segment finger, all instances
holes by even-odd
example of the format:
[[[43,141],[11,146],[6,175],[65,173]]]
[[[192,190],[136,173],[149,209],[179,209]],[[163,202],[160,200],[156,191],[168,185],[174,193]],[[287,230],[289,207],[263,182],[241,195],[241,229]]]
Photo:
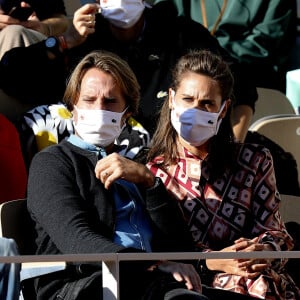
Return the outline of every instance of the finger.
[[[239,243],[247,240],[249,240],[243,237],[239,238],[238,239],[233,242],[235,243]]]
[[[270,266],[266,263],[261,263],[259,264],[254,264],[249,267],[250,270],[254,272],[261,272],[267,269]]]
[[[90,13],[94,14],[98,13],[100,6],[98,3],[89,3],[87,4],[83,6],[82,6],[74,12],[74,16],[76,13],[76,15],[81,14],[86,14]]]
[[[104,171],[100,173],[102,174],[100,175],[101,179],[100,179],[101,181],[104,185],[105,189],[109,189],[113,181],[113,178],[112,173],[111,173],[107,170]]]
[[[196,285],[193,284],[193,281],[192,281],[190,276],[186,275],[180,275],[179,273],[181,280],[177,280],[182,282],[183,281],[185,282],[185,286],[186,286],[188,290],[192,290],[196,288]]]
[[[246,277],[250,279],[252,279],[257,277],[262,273],[260,272],[248,272],[250,271],[246,272],[244,273],[246,274],[240,276]]]
[[[176,281],[181,282],[184,280],[182,276],[179,272],[173,272],[173,276]]]
[[[259,237],[256,237],[250,240],[252,243],[257,243],[259,241]]]
[[[189,282],[190,286],[190,288],[186,283],[187,288],[193,290],[197,292],[202,293],[202,287],[201,280],[198,274],[194,274],[196,275],[191,277]]]
[[[85,18],[85,20],[87,27],[93,28],[95,25],[96,21],[95,14],[88,14]]]
[[[241,251],[245,249],[249,246],[249,241],[247,240],[242,240],[240,241],[235,243],[234,248],[235,246],[236,251]]]
[[[183,279],[185,282],[186,287],[190,290],[194,290],[198,292],[200,292],[202,291],[201,280],[199,275],[195,270],[193,267],[189,269],[187,265],[184,272],[182,275]]]

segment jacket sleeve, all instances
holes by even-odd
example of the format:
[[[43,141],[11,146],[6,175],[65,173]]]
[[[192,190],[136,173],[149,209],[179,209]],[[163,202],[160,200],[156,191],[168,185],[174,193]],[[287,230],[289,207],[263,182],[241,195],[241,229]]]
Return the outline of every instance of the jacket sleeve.
[[[156,251],[170,251],[174,252],[183,251],[194,251],[194,245],[193,240],[178,204],[176,200],[172,198],[166,189],[162,181],[158,178],[156,178],[156,184],[153,188],[146,190],[146,208],[149,213],[154,225],[155,230],[160,236],[159,245],[157,246],[154,241],[154,248],[160,248]]]
[[[248,1],[248,10],[252,13],[256,13],[255,17],[247,24],[242,15],[238,15],[231,21],[225,22],[219,27],[217,37],[220,42],[232,56],[241,61],[252,63],[254,61],[262,63],[273,63],[274,59],[278,60],[286,59],[296,35],[296,26],[295,21],[296,7],[292,8],[292,1],[270,0],[258,5],[255,1]],[[281,57],[278,57],[278,53],[281,53]]]
[[[98,220],[95,209],[92,203],[87,203],[80,194],[80,190],[76,182],[76,175],[70,159],[61,152],[57,153],[50,153],[47,151],[42,151],[35,155],[30,166],[28,188],[28,208],[32,217],[36,224],[36,229],[38,233],[38,242],[40,249],[43,253],[51,252],[64,253],[114,253],[124,250],[125,248],[112,242],[112,229],[108,228],[108,224],[103,224]],[[110,214],[107,209],[102,212]]]
[[[284,251],[291,250],[294,245],[292,238],[287,231],[284,223],[280,215],[279,210],[280,198],[276,187],[276,183],[272,157],[269,151],[265,147],[261,151],[262,155],[260,160],[258,163],[259,166],[256,173],[253,185],[253,199],[252,203],[253,219],[254,220],[250,235],[257,236],[259,233],[259,243],[269,244],[273,247],[275,251]],[[286,261],[285,259],[275,260],[276,267],[283,267]]]
[[[0,64],[1,77],[0,86],[7,94],[16,98],[25,103],[37,103],[41,104],[50,103],[54,103],[61,100],[63,94],[65,89],[66,75],[66,68],[63,55],[60,56],[53,60],[49,59],[47,53],[44,41],[25,47],[20,47],[14,48],[6,52],[2,58]]]

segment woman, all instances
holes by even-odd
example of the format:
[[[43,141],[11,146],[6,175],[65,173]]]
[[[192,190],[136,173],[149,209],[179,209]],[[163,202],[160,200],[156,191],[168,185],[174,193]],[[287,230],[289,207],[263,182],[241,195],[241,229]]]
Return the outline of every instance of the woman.
[[[192,51],[179,60],[173,72],[173,84],[169,91],[169,97],[162,109],[157,130],[153,138],[148,166],[154,175],[162,179],[169,192],[179,203],[185,219],[193,236],[196,247],[203,251],[271,251],[292,249],[294,243],[286,230],[278,211],[280,199],[276,187],[272,158],[268,150],[260,145],[235,143],[230,122],[230,110],[233,79],[227,64],[218,57],[207,51]],[[205,272],[214,276],[206,282],[214,287],[264,299],[296,299],[299,291],[288,274],[284,272],[285,260],[264,260],[208,259],[199,266],[211,272]]]
[[[78,64],[69,80],[64,99],[73,115],[75,134],[55,145],[46,148],[35,155],[30,166],[28,188],[28,208],[36,227],[37,235],[37,254],[144,252],[155,251],[188,251],[193,245],[190,235],[174,202],[169,198],[163,183],[152,174],[145,166],[121,157],[118,153],[121,149],[114,144],[114,140],[119,136],[127,118],[137,111],[139,96],[139,86],[135,76],[127,63],[114,54],[106,52],[92,52]],[[166,261],[158,263],[152,262],[132,262],[121,265],[121,299],[141,299],[142,294],[147,299],[186,299],[202,299],[200,278],[192,265]],[[37,299],[102,299],[101,267],[97,264],[71,264],[62,272],[41,277],[36,280]],[[158,278],[163,278],[166,284],[160,289]],[[152,289],[145,292],[150,282]]]

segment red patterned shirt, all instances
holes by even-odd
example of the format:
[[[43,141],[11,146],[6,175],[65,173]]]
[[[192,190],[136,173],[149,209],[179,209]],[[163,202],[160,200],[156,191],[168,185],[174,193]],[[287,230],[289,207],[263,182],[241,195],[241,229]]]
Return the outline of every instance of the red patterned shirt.
[[[280,197],[277,190],[272,158],[270,152],[261,145],[245,144],[240,147],[237,157],[237,167],[234,172],[228,170],[223,176],[212,183],[208,182],[209,174],[204,162],[194,155],[178,144],[179,158],[177,165],[163,166],[163,157],[158,157],[148,164],[149,169],[158,177],[162,179],[169,192],[178,200],[195,242],[196,246],[202,250],[211,251],[217,251],[234,244],[234,241],[241,237],[252,238],[259,236],[259,243],[270,243],[275,250],[292,250],[293,242],[285,227],[278,210],[280,201]],[[296,299],[295,294],[288,289],[293,290],[293,283],[290,277],[284,273],[284,266],[287,260],[276,260],[270,269],[256,279],[252,280],[238,276],[221,273],[215,276],[213,286],[246,294],[263,299]]]

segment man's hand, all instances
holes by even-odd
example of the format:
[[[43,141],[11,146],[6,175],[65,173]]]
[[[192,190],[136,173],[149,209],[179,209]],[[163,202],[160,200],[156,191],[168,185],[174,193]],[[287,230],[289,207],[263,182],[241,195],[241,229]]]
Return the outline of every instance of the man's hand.
[[[129,182],[148,188],[153,186],[155,182],[155,178],[151,171],[143,165],[123,157],[116,153],[112,153],[98,161],[95,170],[95,174],[98,179],[103,183],[107,190],[115,180],[119,179],[123,179]]]
[[[169,261],[163,261],[156,267],[161,271],[167,273],[171,273],[176,281],[180,282],[184,282],[187,288],[187,289],[196,291],[197,292],[202,293],[202,289],[201,280],[198,274],[193,265],[190,264],[180,263]]]

